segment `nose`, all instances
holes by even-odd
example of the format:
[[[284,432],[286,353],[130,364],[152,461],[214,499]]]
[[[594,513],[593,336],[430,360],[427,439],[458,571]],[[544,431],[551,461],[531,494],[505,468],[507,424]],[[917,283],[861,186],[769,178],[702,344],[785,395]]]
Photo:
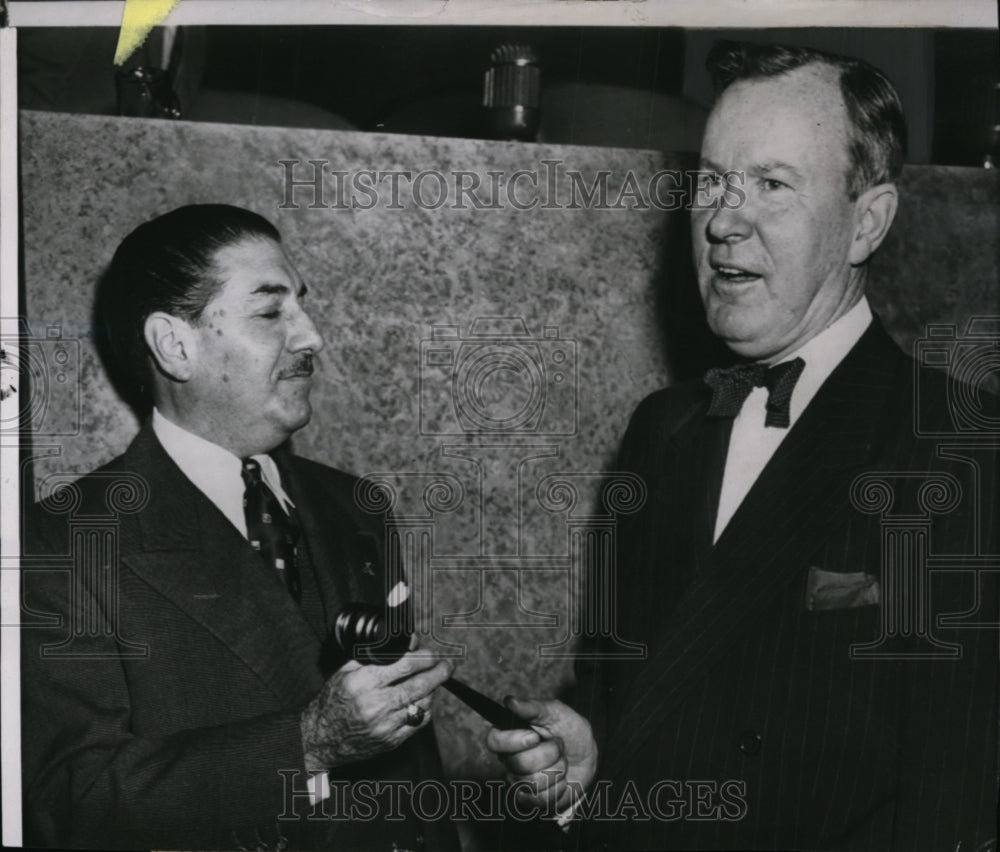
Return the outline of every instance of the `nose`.
[[[709,241],[718,243],[737,242],[750,236],[752,229],[752,225],[746,211],[741,207],[724,206],[721,200],[718,206],[709,213],[705,228],[706,235]]]
[[[290,324],[288,348],[292,352],[310,351],[317,354],[323,347],[324,341],[310,315],[300,304],[297,311]]]

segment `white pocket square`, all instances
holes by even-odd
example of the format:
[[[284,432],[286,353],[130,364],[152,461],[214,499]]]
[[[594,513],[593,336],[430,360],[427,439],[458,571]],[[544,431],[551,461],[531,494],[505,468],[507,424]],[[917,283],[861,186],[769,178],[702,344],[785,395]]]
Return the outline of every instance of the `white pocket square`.
[[[879,604],[881,599],[880,585],[877,578],[873,575],[862,572],[840,572],[828,571],[815,566],[810,566],[807,578],[805,608],[809,611],[820,611],[853,608]]]

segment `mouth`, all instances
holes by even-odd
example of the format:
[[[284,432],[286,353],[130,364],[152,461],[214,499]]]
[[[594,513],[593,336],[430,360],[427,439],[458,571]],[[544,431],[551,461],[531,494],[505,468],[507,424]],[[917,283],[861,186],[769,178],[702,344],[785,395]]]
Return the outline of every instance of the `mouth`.
[[[725,283],[738,284],[743,284],[753,282],[763,278],[760,274],[739,266],[714,262],[713,261],[710,265],[717,279]]]
[[[281,371],[278,376],[279,380],[291,379],[310,378],[314,372],[314,365],[311,355],[298,361],[289,367]]]

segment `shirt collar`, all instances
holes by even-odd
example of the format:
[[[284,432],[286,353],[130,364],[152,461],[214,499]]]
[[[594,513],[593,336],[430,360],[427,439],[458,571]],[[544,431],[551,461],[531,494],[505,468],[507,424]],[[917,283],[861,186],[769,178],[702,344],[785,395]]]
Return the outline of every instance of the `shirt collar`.
[[[805,366],[793,392],[790,407],[790,419],[793,424],[825,381],[863,335],[874,318],[867,297],[862,295],[861,299],[846,313],[782,361],[786,361],[801,357],[805,362]]]
[[[242,478],[242,461],[226,449],[187,430],[168,419],[154,406],[152,421],[153,431],[166,452],[190,481],[246,536],[246,525],[243,507],[244,484]],[[272,457],[266,454],[251,456],[260,463],[263,479],[287,511],[294,505],[282,487],[279,470]]]

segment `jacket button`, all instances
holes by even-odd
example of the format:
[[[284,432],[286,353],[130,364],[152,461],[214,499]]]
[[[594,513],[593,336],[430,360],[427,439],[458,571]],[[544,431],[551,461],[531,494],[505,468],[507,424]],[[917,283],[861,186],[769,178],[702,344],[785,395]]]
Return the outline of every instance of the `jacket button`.
[[[739,748],[742,753],[746,755],[756,755],[760,750],[762,739],[758,732],[751,730],[746,730],[740,735],[739,744]]]

